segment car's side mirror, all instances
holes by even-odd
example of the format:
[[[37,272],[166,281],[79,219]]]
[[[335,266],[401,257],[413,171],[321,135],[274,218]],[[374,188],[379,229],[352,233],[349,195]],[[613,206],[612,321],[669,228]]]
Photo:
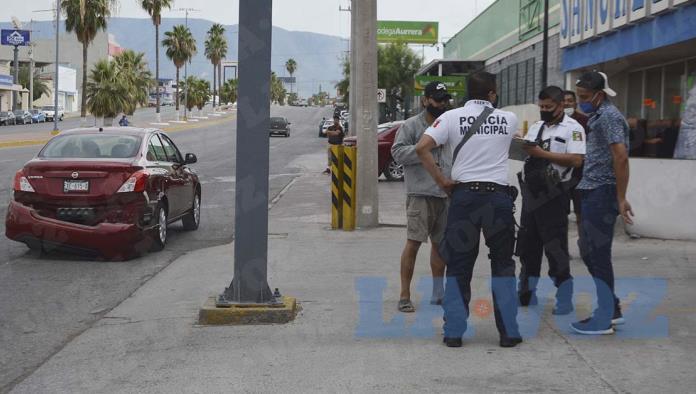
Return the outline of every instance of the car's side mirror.
[[[197,163],[197,158],[195,154],[191,153],[187,153],[185,156],[184,164],[193,164]]]

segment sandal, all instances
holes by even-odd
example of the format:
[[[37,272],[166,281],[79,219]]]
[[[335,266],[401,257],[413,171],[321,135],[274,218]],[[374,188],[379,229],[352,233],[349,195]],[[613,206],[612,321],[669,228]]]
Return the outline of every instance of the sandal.
[[[415,312],[415,309],[410,299],[403,299],[399,301],[398,306],[398,310],[401,312],[407,313],[411,313]]]

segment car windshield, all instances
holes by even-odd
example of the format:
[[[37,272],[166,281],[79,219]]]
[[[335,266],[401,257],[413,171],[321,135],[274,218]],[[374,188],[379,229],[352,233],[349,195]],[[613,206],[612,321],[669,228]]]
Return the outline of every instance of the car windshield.
[[[269,119],[272,126],[285,126],[286,122],[287,121],[283,118],[279,117],[274,117]]]
[[[19,115],[23,115],[24,113],[24,111],[20,110],[17,110],[13,111],[13,113]]]
[[[48,111],[46,110],[51,111],[55,108],[52,106],[45,106],[41,108],[43,109],[41,110]]]
[[[41,112],[39,110],[35,109],[30,112],[33,114],[40,114]]]
[[[134,157],[137,153],[141,143],[142,137],[126,135],[94,134],[81,134],[77,135],[66,135],[57,137],[51,140],[40,152],[39,157],[46,158],[128,158]]]

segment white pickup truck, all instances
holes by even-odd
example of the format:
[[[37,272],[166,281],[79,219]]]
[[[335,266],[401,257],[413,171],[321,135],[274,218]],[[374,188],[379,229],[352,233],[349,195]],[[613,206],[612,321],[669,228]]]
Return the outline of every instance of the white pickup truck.
[[[44,106],[40,109],[45,113],[46,119],[48,121],[53,121],[56,112],[53,105],[49,105],[51,106]],[[64,117],[64,111],[63,107],[59,106],[57,113],[58,111],[57,117],[59,121],[62,121]]]

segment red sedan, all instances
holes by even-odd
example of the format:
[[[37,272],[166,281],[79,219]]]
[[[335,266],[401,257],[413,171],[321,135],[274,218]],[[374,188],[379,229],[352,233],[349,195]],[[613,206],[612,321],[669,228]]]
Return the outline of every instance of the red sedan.
[[[401,121],[396,121],[390,123],[380,124],[377,131],[378,145],[378,165],[379,175],[383,174],[389,181],[403,181],[404,175],[403,166],[395,162],[391,154],[391,149],[399,128],[405,122]],[[348,137],[344,139],[344,145],[353,146],[357,144],[357,137]]]
[[[65,132],[47,142],[38,155],[17,172],[14,181],[14,196],[7,211],[6,224],[6,237],[24,243],[34,250],[58,250],[94,256],[100,255],[109,259],[127,259],[151,250],[163,250],[167,241],[167,225],[182,219],[185,230],[196,230],[200,223],[201,185],[197,175],[187,166],[197,162],[196,156],[190,153],[183,156],[169,137],[159,130],[121,127],[78,129]]]

